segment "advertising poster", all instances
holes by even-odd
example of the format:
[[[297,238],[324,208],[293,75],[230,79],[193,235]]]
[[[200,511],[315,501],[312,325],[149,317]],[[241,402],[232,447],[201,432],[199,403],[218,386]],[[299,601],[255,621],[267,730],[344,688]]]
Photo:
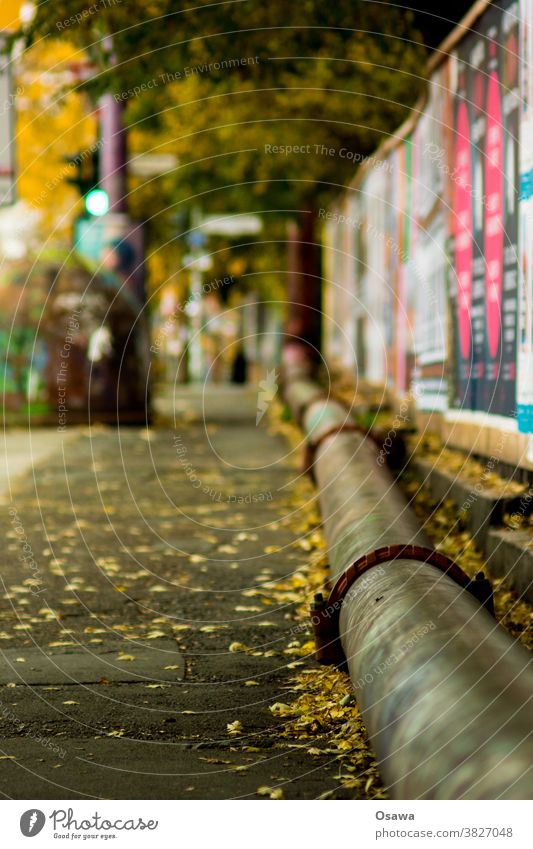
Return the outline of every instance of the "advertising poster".
[[[447,332],[446,323],[446,234],[443,216],[437,216],[428,230],[421,231],[416,259],[424,270],[424,277],[417,289],[416,321],[415,330],[415,366],[413,374],[413,390],[416,395],[418,409],[431,412],[444,411],[447,407],[448,389],[446,371]]]
[[[432,76],[428,98],[428,103],[415,131],[413,144],[415,165],[413,216],[415,220],[415,242],[408,268],[414,293],[415,318],[413,336],[414,359],[412,381],[419,409],[426,411],[442,411],[447,408],[447,381],[444,376],[447,351],[447,324],[446,285],[447,252],[444,202],[446,166],[445,129],[446,68],[442,67]]]
[[[329,362],[334,363],[338,360],[340,349],[339,329],[336,325],[335,316],[336,293],[335,286],[336,275],[340,269],[336,247],[338,228],[338,222],[333,217],[325,222],[322,228],[322,240],[324,247],[322,254],[323,300],[322,335],[325,355]]]
[[[454,133],[452,163],[454,167],[451,177],[453,183],[452,198],[453,275],[455,279],[455,333],[457,347],[455,359],[457,365],[454,404],[457,408],[479,409],[483,373],[485,280],[484,275],[483,207],[484,185],[483,153],[486,125],[483,95],[484,89],[486,49],[485,39],[474,33],[460,43],[457,53],[457,87],[454,112]]]
[[[356,249],[356,233],[359,223],[357,219],[357,211],[354,192],[348,191],[341,208],[344,219],[342,227],[342,277],[337,282],[339,287],[338,294],[338,305],[342,336],[341,345],[341,366],[347,370],[353,370],[355,355],[354,350],[355,344],[357,305],[356,298],[356,271],[354,261]]]
[[[387,231],[387,216],[389,182],[385,170],[370,170],[360,190],[367,208],[366,233],[368,268],[365,293],[367,310],[366,343],[367,351],[366,376],[369,381],[380,384],[388,382],[388,369],[387,352],[390,341],[389,332],[386,326],[386,317],[390,310],[389,306],[390,296],[389,282],[387,277],[390,248],[389,235]]]
[[[403,143],[393,150],[389,158],[391,170],[391,221],[393,229],[393,236],[397,249],[391,255],[391,280],[394,290],[393,315],[392,319],[393,337],[393,350],[391,357],[394,368],[393,384],[398,392],[402,395],[406,388],[407,315],[403,276],[402,271],[405,262],[404,251],[405,210],[406,198],[406,147]]]
[[[450,287],[454,300],[454,324],[456,375],[453,401],[455,407],[512,416],[515,411],[516,366],[518,197],[518,3],[506,1],[494,4],[481,18],[476,28],[457,47],[457,83],[454,108],[452,249],[455,268],[455,287]]]
[[[520,105],[519,94],[518,25],[518,3],[512,2],[501,12],[493,8],[487,16],[488,58],[485,103],[487,126],[485,146],[485,185],[486,199],[484,216],[486,319],[484,394],[482,408],[488,412],[513,417],[516,411],[517,308],[518,300],[518,245],[519,168],[518,141]]]
[[[520,84],[522,109],[520,121],[520,210],[519,315],[518,350],[517,365],[518,369],[517,388],[517,418],[519,431],[526,433],[533,433],[533,4],[528,0],[521,0],[521,45]]]

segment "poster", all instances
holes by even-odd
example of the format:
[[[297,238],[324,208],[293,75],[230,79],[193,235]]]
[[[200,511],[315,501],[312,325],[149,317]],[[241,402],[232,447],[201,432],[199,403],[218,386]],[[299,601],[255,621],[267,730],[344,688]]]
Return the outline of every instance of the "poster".
[[[520,67],[520,87],[521,101],[519,162],[520,166],[520,207],[519,278],[518,321],[519,325],[517,367],[518,371],[517,384],[517,418],[519,431],[526,433],[533,433],[533,4],[528,0],[521,1]]]
[[[446,368],[447,337],[446,304],[446,233],[443,214],[433,219],[430,227],[420,233],[417,259],[424,271],[424,284],[417,287],[416,319],[415,330],[415,360],[412,388],[416,398],[418,409],[430,412],[444,412],[447,407],[448,392]]]
[[[414,354],[412,377],[412,390],[415,395],[418,409],[430,412],[443,412],[448,406],[448,394],[446,374],[447,340],[446,270],[448,265],[445,202],[446,181],[446,148],[443,144],[446,132],[447,67],[443,65],[433,75],[430,82],[427,105],[414,133],[413,150],[414,166],[413,185],[413,234],[411,252],[405,271],[410,277],[411,299],[414,306],[414,321],[412,347]]]
[[[518,129],[519,107],[518,76],[518,3],[507,0],[493,5],[480,19],[475,29],[457,47],[457,80],[454,109],[454,135],[452,159],[455,166],[451,176],[453,191],[452,245],[455,282],[450,288],[454,301],[455,377],[454,406],[508,416],[515,415],[517,320],[518,251]]]
[[[498,18],[492,11],[487,15],[488,27],[488,55],[486,103],[487,127],[485,153],[485,189],[486,195],[484,232],[485,248],[486,331],[484,396],[481,408],[489,412],[509,416],[515,416],[517,337],[519,164],[518,143],[520,104],[519,91],[518,32],[518,3],[512,2]]]

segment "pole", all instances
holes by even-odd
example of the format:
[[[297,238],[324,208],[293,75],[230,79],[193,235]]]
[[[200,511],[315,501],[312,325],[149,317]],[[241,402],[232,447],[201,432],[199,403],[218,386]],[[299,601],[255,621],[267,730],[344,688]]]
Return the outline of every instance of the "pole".
[[[103,228],[102,249],[105,263],[105,253],[111,245],[113,257],[109,261],[117,273],[138,298],[141,305],[144,305],[146,298],[144,274],[144,234],[142,224],[133,222],[128,214],[127,149],[127,131],[124,125],[125,103],[116,100],[113,94],[109,92],[102,96],[99,103],[99,114],[101,138],[100,163],[100,186],[107,193],[109,200],[109,210],[103,218],[102,224]],[[110,66],[116,65],[112,37],[108,36],[103,40]]]
[[[100,101],[101,149],[100,166],[101,170],[100,174],[101,186],[109,198],[109,213],[127,213],[127,149],[126,134],[123,121],[123,103],[117,102],[112,94],[104,94]]]

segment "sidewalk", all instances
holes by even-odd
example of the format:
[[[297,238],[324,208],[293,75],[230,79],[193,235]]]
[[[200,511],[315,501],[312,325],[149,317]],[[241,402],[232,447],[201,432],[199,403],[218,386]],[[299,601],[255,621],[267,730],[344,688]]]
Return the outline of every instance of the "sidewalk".
[[[329,758],[310,758],[288,738],[278,737],[269,704],[286,701],[293,657],[282,654],[294,628],[290,602],[268,603],[268,598],[252,593],[268,579],[278,579],[297,570],[307,555],[291,546],[297,536],[287,523],[296,468],[285,441],[256,424],[257,395],[247,388],[213,388],[204,399],[201,389],[181,389],[175,398],[160,401],[158,411],[166,425],[153,429],[78,428],[12,484],[0,511],[4,544],[1,557],[0,644],[0,791],[6,798],[214,798],[253,797],[260,786],[281,787],[285,798],[314,798],[336,786],[335,763]],[[7,434],[8,452],[17,443]]]

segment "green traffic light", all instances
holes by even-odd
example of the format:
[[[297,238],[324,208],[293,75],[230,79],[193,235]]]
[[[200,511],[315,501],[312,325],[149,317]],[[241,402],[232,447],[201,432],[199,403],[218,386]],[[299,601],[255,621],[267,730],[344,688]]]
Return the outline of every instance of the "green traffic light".
[[[109,210],[109,198],[106,192],[101,189],[93,189],[85,196],[85,207],[87,212],[91,215],[96,217],[105,215]]]

